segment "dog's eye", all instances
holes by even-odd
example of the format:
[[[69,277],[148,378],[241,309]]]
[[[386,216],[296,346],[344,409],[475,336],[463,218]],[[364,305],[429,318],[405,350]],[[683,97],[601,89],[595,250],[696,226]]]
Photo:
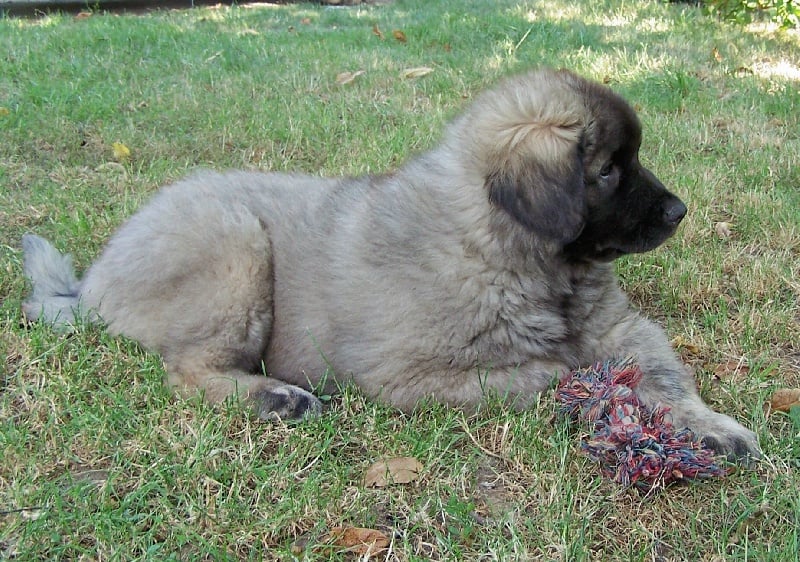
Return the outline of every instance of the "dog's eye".
[[[613,170],[613,163],[609,162],[600,170],[599,175],[602,179],[608,179],[611,174],[612,174]]]

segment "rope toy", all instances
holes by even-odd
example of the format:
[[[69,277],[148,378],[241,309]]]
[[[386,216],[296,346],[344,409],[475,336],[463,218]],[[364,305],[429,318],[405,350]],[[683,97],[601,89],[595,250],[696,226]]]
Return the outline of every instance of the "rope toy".
[[[561,405],[560,411],[574,421],[589,421],[589,434],[581,442],[582,452],[599,464],[602,474],[625,487],[633,487],[645,494],[654,493],[675,482],[724,476],[728,471],[715,461],[714,452],[703,445],[688,428],[676,430],[672,425],[669,407],[658,405],[651,410],[642,404],[633,390],[643,377],[642,370],[630,359],[596,363],[593,367],[574,371],[565,375],[557,385],[556,396]]]

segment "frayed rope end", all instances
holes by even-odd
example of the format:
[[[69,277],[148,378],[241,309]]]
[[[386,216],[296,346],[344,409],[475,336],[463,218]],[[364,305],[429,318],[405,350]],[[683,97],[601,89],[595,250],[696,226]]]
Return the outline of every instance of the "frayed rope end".
[[[590,423],[590,435],[582,441],[581,448],[586,455],[599,463],[602,473],[625,487],[632,486],[644,493],[655,492],[675,482],[723,476],[728,471],[716,462],[714,452],[703,445],[689,429],[675,429],[670,419],[668,407],[656,405],[652,410],[641,404],[634,390],[642,377],[641,369],[630,359],[596,363],[593,367],[570,372],[561,379],[556,390],[556,398],[561,405],[561,412],[574,421],[584,421]]]

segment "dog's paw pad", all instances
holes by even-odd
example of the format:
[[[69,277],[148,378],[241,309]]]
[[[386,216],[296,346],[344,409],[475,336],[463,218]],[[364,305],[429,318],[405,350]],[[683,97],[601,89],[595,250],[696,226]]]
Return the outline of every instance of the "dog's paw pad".
[[[312,394],[298,387],[288,385],[264,390],[250,395],[250,400],[259,418],[269,420],[279,418],[283,420],[293,419],[298,420],[304,418],[318,416],[322,411],[322,403]]]

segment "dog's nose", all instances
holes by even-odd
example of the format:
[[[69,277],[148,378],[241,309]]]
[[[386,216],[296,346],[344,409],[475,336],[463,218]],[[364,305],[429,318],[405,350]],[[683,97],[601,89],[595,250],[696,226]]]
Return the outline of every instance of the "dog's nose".
[[[666,223],[676,226],[680,223],[687,213],[687,208],[683,202],[676,198],[668,200],[662,207],[663,213],[663,218]]]

